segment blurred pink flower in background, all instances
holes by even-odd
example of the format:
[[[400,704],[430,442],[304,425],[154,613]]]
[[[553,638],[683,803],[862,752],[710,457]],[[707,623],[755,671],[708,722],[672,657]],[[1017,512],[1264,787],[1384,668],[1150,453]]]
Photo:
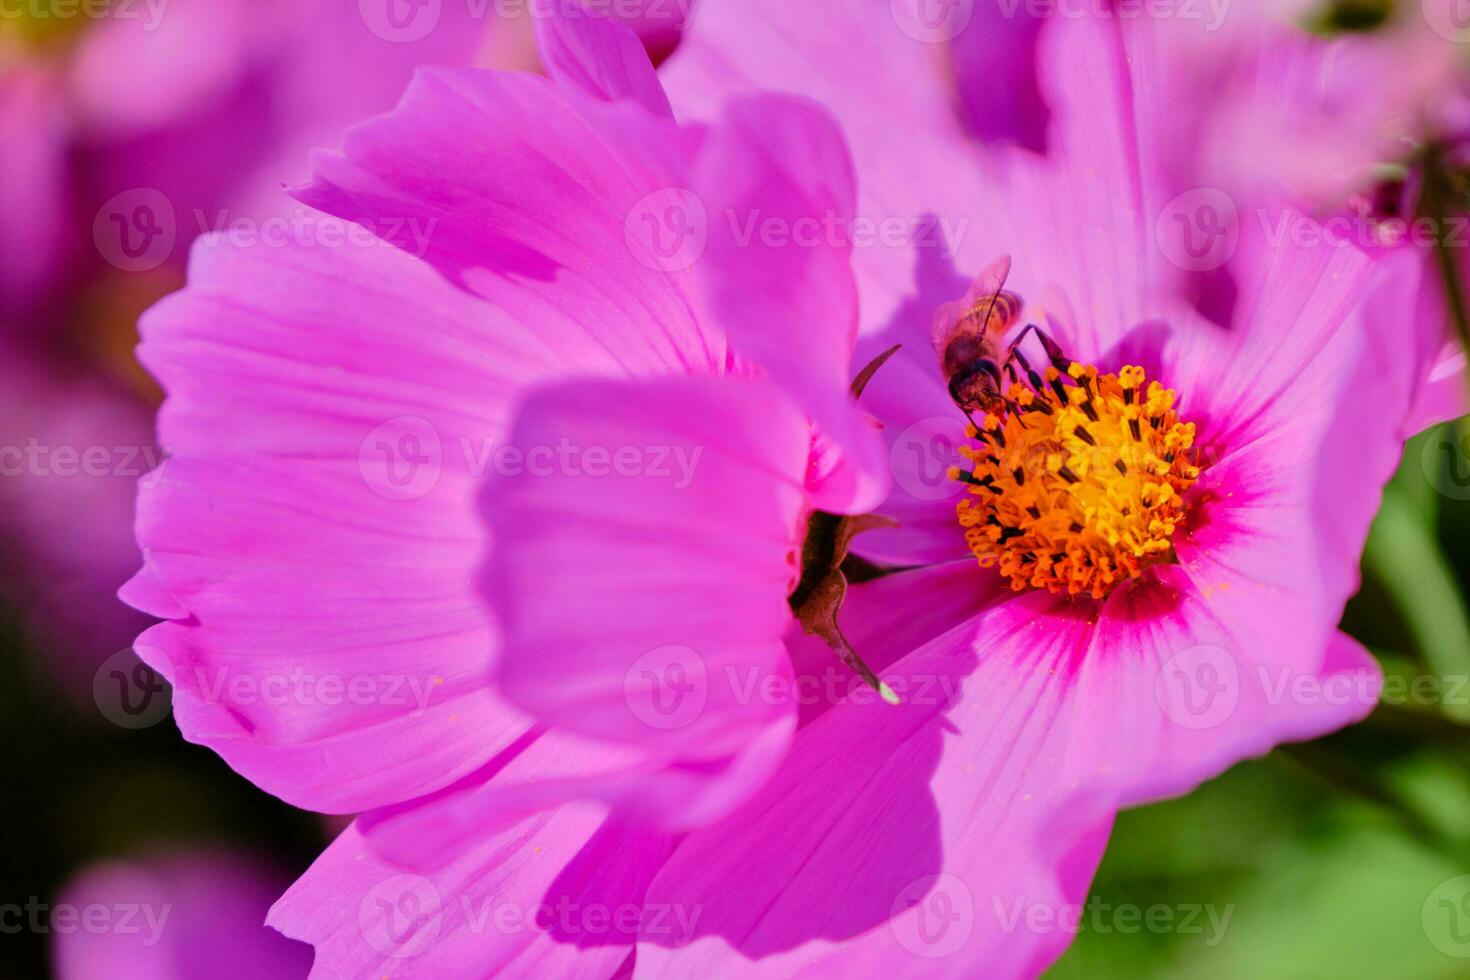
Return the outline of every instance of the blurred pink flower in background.
[[[311,965],[311,948],[282,937],[264,924],[265,914],[285,881],[280,873],[247,853],[201,850],[109,862],[86,870],[66,886],[49,909],[37,913],[52,936],[53,975],[60,980],[195,980],[200,977],[248,980],[305,976]]]

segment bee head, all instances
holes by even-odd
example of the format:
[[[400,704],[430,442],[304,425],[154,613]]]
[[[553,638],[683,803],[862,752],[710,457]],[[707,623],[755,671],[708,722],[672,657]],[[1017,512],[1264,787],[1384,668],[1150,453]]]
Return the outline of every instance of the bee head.
[[[1005,405],[1001,392],[1001,378],[998,366],[989,358],[980,358],[964,370],[952,376],[948,390],[956,404],[966,412],[998,413]]]

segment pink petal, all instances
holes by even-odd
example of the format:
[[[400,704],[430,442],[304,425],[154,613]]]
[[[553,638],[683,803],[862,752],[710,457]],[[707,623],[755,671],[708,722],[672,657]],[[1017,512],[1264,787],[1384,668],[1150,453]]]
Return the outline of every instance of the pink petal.
[[[703,1],[679,50],[660,71],[680,118],[715,119],[732,94],[754,88],[794,92],[817,100],[836,116],[846,135],[858,176],[857,214],[871,220],[916,221],[929,214],[959,216],[971,214],[975,183],[965,134],[942,87],[933,47],[906,38],[886,10],[871,11],[835,0],[798,7],[777,0]],[[879,238],[854,254],[864,333],[888,325],[913,289],[914,265],[939,257],[905,238],[893,244]],[[919,315],[926,323],[934,307],[955,297],[942,293]],[[894,139],[893,120],[903,120],[903,139]]]
[[[551,77],[567,87],[580,90],[592,98],[610,102],[631,99],[656,115],[672,118],[672,111],[643,44],[631,28],[603,17],[569,15],[564,7],[552,6],[537,18],[537,38],[542,60]]]
[[[1450,343],[1440,354],[1415,403],[1407,427],[1409,432],[1417,432],[1441,422],[1461,417],[1470,412],[1470,404],[1467,400],[1467,367],[1466,356],[1457,343]]]
[[[753,96],[732,101],[699,162],[698,188],[713,216],[707,258],[698,266],[710,313],[724,328],[737,352],[762,366],[811,413],[819,426],[844,452],[844,461],[818,490],[818,506],[828,510],[863,513],[885,496],[880,446],[873,429],[852,407],[849,388],[855,369],[851,362],[857,327],[857,299],[851,266],[855,194],[851,162],[840,129],[820,107],[802,100]]]
[[[1229,334],[1203,323],[1177,330],[1164,347],[1162,378],[1180,392],[1182,413],[1198,421],[1206,465],[1195,494],[1207,524],[1175,544],[1185,567],[1193,570],[1193,548],[1230,550],[1226,563],[1236,570],[1249,561],[1259,580],[1300,595],[1294,618],[1315,620],[1318,631],[1332,628],[1357,585],[1358,560],[1384,485],[1396,469],[1408,430],[1404,423],[1432,350],[1421,337],[1403,337],[1396,318],[1379,315],[1382,310],[1412,309],[1422,298],[1418,258],[1406,251],[1375,264],[1351,247],[1269,248],[1248,242],[1240,268],[1251,269],[1259,290],[1237,308],[1239,322]],[[1241,612],[1245,622],[1265,621],[1252,610]]]
[[[889,14],[834,2],[821,5],[820,13],[769,0],[735,3],[714,0],[703,5],[684,44],[663,72],[666,86],[679,112],[708,118],[731,92],[757,85],[800,92],[822,101],[838,118],[848,136],[859,179],[858,214],[866,218],[907,221],[911,232],[897,243],[883,237],[855,253],[864,334],[888,330],[894,343],[928,324],[937,307],[962,295],[971,278],[1002,253],[1015,257],[1012,285],[1031,301],[1046,301],[1056,288],[1064,292],[1082,315],[1077,345],[1086,351],[1105,350],[1122,331],[1145,318],[1144,292],[1160,265],[1144,200],[1155,190],[1143,180],[1130,70],[1116,17],[1052,18],[1037,41],[1040,91],[1053,112],[1046,157],[1003,145],[984,154],[968,138],[936,46],[905,33]],[[905,344],[905,354],[929,362],[927,345]],[[893,138],[893,121],[902,119],[903,139]],[[965,29],[987,37],[979,22]]]
[[[763,729],[752,730],[747,742],[724,759],[684,761],[657,756],[636,747],[554,731],[542,734],[507,751],[500,761],[447,790],[397,807],[377,810],[363,818],[362,829],[386,858],[405,867],[436,870],[479,842],[525,818],[583,799],[606,803],[621,821],[655,830],[674,830],[711,823],[745,800],[769,778],[785,757],[797,721],[790,711],[768,721]],[[775,675],[781,691],[791,689],[789,671]]]
[[[354,825],[342,834],[270,911],[269,925],[317,947],[312,977],[548,976],[607,980],[627,958],[638,929],[645,884],[668,850],[664,837],[616,828],[591,811],[566,808],[527,819],[504,833],[486,837],[451,864],[429,874],[408,872],[379,858]]]
[[[614,5],[614,15],[635,30],[656,63],[663,61],[672,53],[679,43],[691,17],[697,12],[697,0],[633,0],[632,2]],[[594,3],[587,3],[588,9],[595,11],[600,8]]]
[[[1385,270],[1376,268],[1367,254],[1352,246],[1326,241],[1308,246],[1270,240],[1272,232],[1252,224],[1242,238],[1236,261],[1244,280],[1254,284],[1236,307],[1234,322],[1228,331],[1180,312],[1161,381],[1179,391],[1187,417],[1200,421],[1208,438],[1224,451],[1273,434],[1295,423],[1301,415],[1329,411],[1340,391],[1344,370],[1354,370],[1366,338],[1347,336],[1358,305],[1368,297],[1368,289]],[[1402,418],[1408,407],[1380,406],[1390,418]],[[1299,212],[1281,212],[1281,222],[1307,221]],[[1398,391],[1395,400],[1407,398],[1407,391]],[[1371,307],[1365,311],[1372,327]]]
[[[584,331],[582,324],[594,324],[611,357],[631,369],[650,363],[678,371],[724,369],[724,342],[699,323],[688,266],[642,251],[640,218],[686,202],[678,190],[700,136],[631,108],[615,116],[593,111],[546,79],[521,74],[428,69],[420,71],[396,111],[348,132],[342,154],[318,154],[314,159],[315,180],[295,192],[306,203],[348,220],[367,220],[376,233],[432,263],[455,283],[498,305],[516,320],[555,334]]]
[[[1470,377],[1465,354],[1452,328],[1443,283],[1432,256],[1419,254],[1418,250],[1406,250],[1413,256],[1408,261],[1418,263],[1419,295],[1404,294],[1415,274],[1404,271],[1402,256],[1394,256],[1389,260],[1398,263],[1388,274],[1398,278],[1400,284],[1385,299],[1401,305],[1387,308],[1408,311],[1409,325],[1403,326],[1403,318],[1391,319],[1380,328],[1382,354],[1399,362],[1409,361],[1420,373],[1404,434],[1412,435],[1436,424],[1458,418],[1470,412]],[[1470,257],[1462,256],[1458,269],[1462,282],[1470,282]],[[1384,309],[1382,302],[1374,302],[1372,310]]]
[[[952,32],[964,16],[970,20],[949,42],[949,55],[954,81],[970,130],[983,142],[1007,141],[1038,152],[1045,151],[1048,109],[1038,84],[1037,43],[1046,19],[1033,16],[1025,5],[1009,8],[1000,3],[956,4],[950,7],[952,21],[938,28],[936,40]]]
[[[520,735],[527,723],[486,688],[495,642],[473,583],[486,540],[473,506],[484,454],[500,433],[509,389],[560,367],[560,360],[486,304],[448,286],[429,268],[386,246],[238,250],[207,238],[196,246],[191,287],[144,316],[142,357],[170,393],[160,419],[160,438],[172,457],[140,490],[138,528],[146,566],[128,598],[169,620],[143,635],[138,652],[174,682],[176,718],[188,738],[214,747],[239,771],[285,799],[311,808],[351,812],[420,795],[471,772]]]
[[[542,390],[527,399],[507,444],[526,454],[527,465],[490,483],[482,506],[496,542],[485,587],[505,633],[499,680],[506,697],[540,720],[573,732],[635,746],[671,761],[710,764],[730,757],[791,709],[753,700],[748,686],[787,669],[782,637],[793,621],[786,598],[799,574],[796,558],[808,502],[804,482],[810,444],[809,425],[769,385],[730,378],[673,380],[641,383],[579,382]],[[555,464],[538,468],[533,454],[567,446]]]
[[[649,890],[648,902],[703,908],[694,944],[645,935],[638,954],[639,971],[649,976],[765,976],[814,970],[908,976],[1035,975],[1065,947],[1116,807],[1187,789],[1245,755],[1263,751],[1282,739],[1310,737],[1365,714],[1376,700],[1378,673],[1365,653],[1345,640],[1332,644],[1325,665],[1266,671],[1275,652],[1249,646],[1211,611],[1212,601],[1179,576],[1180,592],[1141,590],[1116,596],[1095,625],[1088,605],[1034,592],[991,607],[894,664],[886,676],[908,678],[913,695],[896,709],[870,698],[839,703],[801,731],[787,765],[764,791],[720,825],[687,836]],[[1236,668],[1218,702],[1183,701],[1170,687],[1176,670],[1203,664]],[[910,575],[910,608],[924,603],[924,577],[949,574],[938,569]],[[1199,644],[1228,644],[1217,664]],[[900,650],[913,641],[900,630],[892,639]]]

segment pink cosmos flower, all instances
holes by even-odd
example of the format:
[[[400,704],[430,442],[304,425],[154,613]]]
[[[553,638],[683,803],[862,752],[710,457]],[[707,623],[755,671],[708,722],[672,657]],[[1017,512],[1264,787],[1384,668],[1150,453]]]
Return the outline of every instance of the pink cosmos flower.
[[[281,876],[249,854],[204,850],[92,866],[67,885],[50,908],[40,912],[51,935],[54,975],[61,980],[189,980],[204,976],[255,980],[303,976],[310,966],[310,949],[280,936],[263,924],[265,916],[282,883]]]
[[[817,16],[774,3],[709,5],[668,74],[681,107],[719,122],[677,128],[650,65],[626,32],[562,22],[542,39],[556,81],[448,72],[423,74],[396,112],[350,133],[341,155],[319,157],[303,200],[348,220],[431,215],[440,223],[422,259],[390,246],[286,251],[198,249],[188,290],[149,315],[143,356],[171,393],[159,424],[175,454],[140,503],[145,566],[125,595],[164,620],[139,646],[174,681],[180,726],[271,792],[318,810],[366,811],[272,911],[276,927],[316,945],[320,973],[643,975],[1034,975],[1062,950],[1118,807],[1185,791],[1243,757],[1356,720],[1376,701],[1377,667],[1335,627],[1413,392],[1412,367],[1382,360],[1376,321],[1356,322],[1378,269],[1356,249],[1242,239],[1239,266],[1252,274],[1227,331],[1194,313],[1152,234],[1159,76],[1114,24],[1086,19],[1044,31],[1036,49],[1046,146],[978,150],[925,46],[882,15],[826,4]],[[1012,396],[1040,410],[986,419],[951,495],[927,481],[913,436],[961,428],[927,343],[933,316],[1003,253],[1013,256],[1012,284],[1076,366]],[[841,618],[850,641],[905,699],[895,707],[855,684],[799,704],[833,662],[823,643],[798,639],[788,603],[815,513],[876,509],[904,522],[856,539],[869,559],[919,567],[854,588]],[[899,490],[882,503],[864,427],[845,394],[854,325],[867,332],[857,363],[902,340],[863,398],[886,425]],[[857,163],[857,197],[841,140],[806,103],[724,93],[765,80],[818,95],[844,119]],[[925,235],[854,249],[858,218],[910,220]],[[659,477],[650,451],[699,463]],[[757,211],[789,234],[741,234]],[[803,218],[842,232],[797,240]],[[484,475],[488,534],[475,511]]]

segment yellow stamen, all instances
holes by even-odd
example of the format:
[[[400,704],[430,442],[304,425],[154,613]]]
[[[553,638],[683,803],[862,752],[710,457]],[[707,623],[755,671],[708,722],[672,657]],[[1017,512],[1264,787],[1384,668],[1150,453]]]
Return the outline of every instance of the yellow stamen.
[[[1016,591],[1033,588],[1102,599],[1119,582],[1138,577],[1146,567],[1173,558],[1172,535],[1184,523],[1187,508],[1184,496],[1200,474],[1193,462],[1194,423],[1182,422],[1174,409],[1176,393],[1146,379],[1142,368],[1129,366],[1115,374],[1099,375],[1096,368],[1073,363],[1067,373],[1071,386],[1050,370],[1039,392],[1016,384],[1007,395],[1021,410],[987,417],[972,436],[978,443],[962,452],[974,467],[955,476],[967,484],[968,494],[957,509],[969,545],[983,567],[997,567]]]

